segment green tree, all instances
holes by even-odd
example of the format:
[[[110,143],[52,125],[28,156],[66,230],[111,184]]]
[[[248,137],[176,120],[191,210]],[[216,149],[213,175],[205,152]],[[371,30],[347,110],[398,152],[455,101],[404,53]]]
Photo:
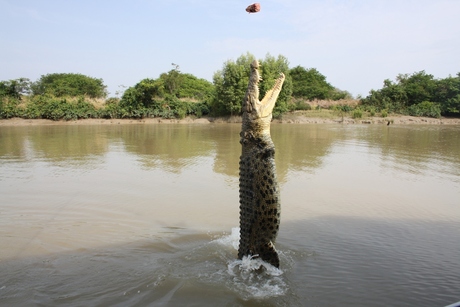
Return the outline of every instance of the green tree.
[[[341,90],[332,86],[331,84],[326,81],[326,77],[320,73],[317,69],[313,68],[306,69],[299,65],[289,70],[289,73],[292,79],[293,87],[293,91],[292,96],[296,98],[301,98],[309,100],[319,99],[320,100],[328,99],[333,100],[352,98],[352,96],[349,92]]]
[[[30,89],[31,83],[29,79],[25,78],[18,78],[20,79],[16,79],[7,81],[0,81],[0,97],[6,97],[15,98],[20,100],[21,99],[21,95],[26,95],[30,93]]]
[[[395,83],[388,79],[384,80],[384,85],[382,89],[378,90],[371,90],[370,95],[362,100],[363,104],[375,107],[377,111],[386,110],[393,112],[401,112],[406,107],[408,98],[406,93],[403,87],[399,84]]]
[[[437,88],[433,100],[434,101],[439,103],[441,107],[441,112],[445,114],[460,114],[460,73],[455,77],[448,76],[450,77],[440,80],[437,84]]]
[[[290,75],[289,64],[287,58],[282,55],[280,55],[276,58],[267,53],[265,59],[259,61],[261,68],[262,81],[260,84],[260,99],[262,99],[267,91],[271,89],[273,86],[280,73],[284,73],[286,78],[283,84],[283,87],[280,93],[273,111],[273,116],[276,117],[288,111],[288,102],[292,96],[293,88],[293,84],[292,79]]]
[[[405,106],[410,106],[414,104],[418,104],[425,101],[432,101],[437,85],[437,83],[433,76],[424,72],[426,71],[421,71],[413,74],[409,76],[408,74],[401,74],[397,76],[398,83],[403,89],[407,97],[407,105]]]
[[[113,104],[106,106],[111,109],[107,117],[113,117],[115,113],[117,116],[124,117],[140,118],[148,116],[158,116],[170,118],[175,117],[182,118],[190,114],[201,116],[209,113],[208,102],[213,93],[213,84],[203,79],[199,79],[191,74],[183,74],[178,71],[178,67],[167,73],[162,74],[158,79],[143,79],[134,86],[127,89],[118,104]],[[181,80],[173,85],[171,76],[179,76],[176,81]],[[194,100],[200,100],[199,102],[191,101],[183,101],[179,98]]]
[[[21,78],[13,80],[5,81],[0,81],[0,118],[4,118],[21,117],[24,112],[23,106],[21,105],[22,101],[22,95],[28,94],[30,91],[30,83],[29,79],[25,78]]]
[[[164,88],[167,94],[172,95],[178,97],[178,92],[180,87],[181,87],[183,80],[183,76],[180,71],[179,66],[179,65],[172,63],[171,65],[175,67],[167,73],[160,74],[160,78],[164,84]]]
[[[57,97],[72,96],[70,97],[81,96],[88,96],[92,98],[101,98],[106,97],[106,87],[103,82],[103,80],[90,77],[81,74],[67,73],[53,73],[55,74],[42,75],[38,81],[32,84],[31,88],[34,95],[42,95],[47,94]]]
[[[182,74],[182,78],[181,85],[178,90],[178,98],[189,98],[198,100],[202,102],[206,102],[210,101],[211,97],[213,96],[214,90],[214,85],[210,82],[204,79],[198,78],[190,74]]]
[[[256,59],[252,54],[248,53],[240,56],[236,61],[230,60],[224,63],[222,70],[217,71],[214,75],[213,80],[215,88],[215,94],[212,106],[213,112],[219,115],[224,115],[228,114],[232,115],[241,113],[241,105],[247,89],[250,73],[250,64]],[[287,111],[287,101],[290,99],[292,91],[292,82],[289,76],[288,62],[286,58],[280,55],[276,58],[267,54],[264,60],[259,60],[261,76],[263,80],[260,84],[260,100],[264,96],[265,92],[273,86],[275,80],[281,72],[285,73],[286,79],[284,84],[274,111],[275,116],[283,112]]]
[[[306,69],[300,66],[296,66],[290,70],[290,74],[292,79],[293,85],[293,91],[292,96],[305,98],[309,100],[320,99],[330,99],[335,89],[333,86],[326,81],[326,77],[320,73],[317,69],[314,68]]]
[[[215,73],[213,77],[213,81],[216,93],[215,98],[212,104],[212,111],[218,115],[237,114],[241,111],[241,104],[247,89],[250,72],[250,64],[256,59],[250,52],[245,55],[241,55],[236,61],[229,60],[224,63],[223,68]]]
[[[371,90],[369,95],[365,98],[361,100],[362,104],[372,106],[379,110],[385,110],[417,116],[425,116],[438,117],[443,114],[456,114],[460,113],[460,73],[455,77],[450,77],[438,80],[434,79],[433,75],[427,74],[423,71],[411,74],[399,74],[395,82],[385,79],[383,88],[379,90]]]
[[[155,98],[162,97],[164,96],[164,85],[162,80],[160,79],[157,80],[146,78],[137,83],[136,85],[127,89],[124,93],[118,105],[120,109],[119,112],[119,117],[127,117],[140,118],[144,117],[148,114],[148,110],[155,102]]]

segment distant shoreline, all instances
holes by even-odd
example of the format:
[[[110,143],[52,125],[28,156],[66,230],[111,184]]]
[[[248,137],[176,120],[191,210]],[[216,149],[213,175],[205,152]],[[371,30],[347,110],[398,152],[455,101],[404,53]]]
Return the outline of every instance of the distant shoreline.
[[[0,126],[27,126],[50,125],[110,125],[143,124],[207,124],[214,123],[218,124],[229,123],[241,123],[241,117],[234,116],[232,117],[207,117],[197,118],[187,117],[183,119],[148,118],[140,119],[85,119],[66,121],[62,120],[58,121],[43,119],[24,119],[20,118],[4,119],[0,120]],[[273,124],[345,124],[349,125],[358,124],[374,124],[386,125],[390,122],[390,125],[410,125],[414,124],[429,125],[460,125],[460,118],[442,118],[418,117],[398,115],[385,117],[371,117],[359,119],[354,119],[350,117],[324,118],[314,117],[310,117],[295,113],[291,114],[283,115],[282,119],[274,119]]]

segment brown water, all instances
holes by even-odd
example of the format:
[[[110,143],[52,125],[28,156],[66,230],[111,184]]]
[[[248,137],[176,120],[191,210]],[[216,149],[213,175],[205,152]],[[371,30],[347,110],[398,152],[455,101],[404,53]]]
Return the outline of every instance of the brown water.
[[[270,268],[254,272],[255,260],[236,261],[238,238],[238,197],[239,125],[216,125],[35,126],[29,127],[0,127],[0,305],[135,306],[443,306],[460,300],[460,126],[406,126],[272,125],[282,203],[282,218],[277,247],[281,255],[281,270]]]

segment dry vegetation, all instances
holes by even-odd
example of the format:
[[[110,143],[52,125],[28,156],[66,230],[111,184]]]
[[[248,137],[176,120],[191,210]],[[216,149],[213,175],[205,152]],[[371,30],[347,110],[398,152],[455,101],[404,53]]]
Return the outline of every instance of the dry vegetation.
[[[332,106],[337,105],[347,105],[353,107],[357,106],[360,102],[360,100],[356,99],[350,99],[330,100],[316,100],[316,99],[312,101],[306,101],[311,107],[313,109],[317,108],[318,106],[321,108],[328,109]]]

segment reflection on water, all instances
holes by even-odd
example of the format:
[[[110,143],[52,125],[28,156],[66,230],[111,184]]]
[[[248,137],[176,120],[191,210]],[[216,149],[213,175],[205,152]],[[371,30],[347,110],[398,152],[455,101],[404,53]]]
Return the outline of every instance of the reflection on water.
[[[2,127],[0,131],[1,141],[0,156],[4,162],[9,159],[30,160],[43,160],[55,165],[64,165],[60,162],[77,163],[81,161],[83,166],[110,152],[109,146],[119,146],[125,151],[133,154],[149,168],[161,167],[180,174],[182,168],[202,157],[213,157],[213,165],[216,172],[237,177],[240,148],[239,139],[240,124],[230,124],[228,125],[162,125],[154,126],[143,125],[121,126],[49,126],[27,127]],[[277,167],[282,183],[290,170],[311,172],[321,167],[324,159],[331,151],[333,146],[354,146],[378,155],[379,163],[388,163],[415,172],[423,172],[430,167],[444,167],[444,171],[456,176],[460,174],[459,161],[460,140],[458,127],[408,126],[352,126],[300,125],[273,124],[272,129],[272,136],[276,144],[277,156]]]
[[[7,305],[178,305],[183,304],[248,306],[264,304],[279,306],[311,305],[316,306],[356,305],[373,306],[442,306],[459,300],[460,274],[458,237],[460,233],[460,126],[408,126],[272,125],[272,136],[275,143],[277,170],[281,188],[282,218],[278,246],[282,259],[281,274],[267,275],[241,269],[236,261],[235,238],[230,232],[238,223],[238,166],[240,150],[239,137],[240,125],[223,124],[219,125],[152,125],[0,127],[0,272],[0,299]]]

